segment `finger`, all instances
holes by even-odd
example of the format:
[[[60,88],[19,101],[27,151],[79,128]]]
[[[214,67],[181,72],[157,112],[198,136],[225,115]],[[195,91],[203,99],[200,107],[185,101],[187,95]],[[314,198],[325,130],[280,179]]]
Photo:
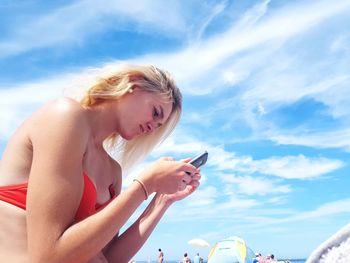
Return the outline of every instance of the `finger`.
[[[184,158],[186,159],[182,159],[179,161],[187,163],[191,161],[191,158]]]
[[[188,184],[182,181],[179,183],[179,185],[178,190],[181,191],[182,191],[186,188]]]
[[[197,173],[193,174],[191,177],[192,181],[197,181],[201,179],[201,174]]]
[[[190,182],[192,183],[186,186],[186,191],[188,191],[188,195],[189,194],[193,193],[199,186],[201,184],[197,181],[193,182]]]
[[[187,176],[188,174],[193,180],[193,178],[197,178],[199,175],[199,180],[201,176],[199,172],[196,172],[192,174],[191,173],[186,171]]]
[[[194,174],[199,172],[198,168],[197,168],[189,163],[183,163],[182,169],[187,172],[191,174]]]
[[[195,189],[197,189],[199,187],[200,183],[199,181],[190,181],[192,182],[188,185],[191,186]]]
[[[187,184],[191,182],[192,180],[192,176],[186,172],[184,172],[183,179],[181,180]]]

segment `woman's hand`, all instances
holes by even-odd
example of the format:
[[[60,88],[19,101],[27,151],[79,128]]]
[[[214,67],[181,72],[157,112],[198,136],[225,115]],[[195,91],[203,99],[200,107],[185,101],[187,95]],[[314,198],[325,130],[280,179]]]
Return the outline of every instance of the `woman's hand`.
[[[181,200],[185,198],[191,194],[197,189],[200,184],[199,179],[200,181],[201,175],[198,173],[197,173],[193,175],[189,184],[187,184],[185,188],[174,193],[170,194],[164,194],[163,196],[168,202],[173,203],[173,202]]]
[[[175,161],[173,158],[165,157],[156,161],[146,168],[144,172],[140,175],[138,179],[142,180],[148,190],[149,194],[156,192],[160,194],[174,194],[173,198],[179,200],[187,196],[194,191],[199,184],[198,179],[199,181],[200,176],[199,174],[200,170],[188,163],[190,159]]]

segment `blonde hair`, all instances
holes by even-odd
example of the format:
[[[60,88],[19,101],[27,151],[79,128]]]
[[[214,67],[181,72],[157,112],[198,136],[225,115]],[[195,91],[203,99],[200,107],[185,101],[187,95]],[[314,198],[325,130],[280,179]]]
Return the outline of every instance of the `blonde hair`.
[[[173,131],[180,118],[182,109],[182,97],[181,93],[170,74],[166,71],[160,69],[152,65],[125,65],[116,72],[111,73],[107,76],[98,78],[96,83],[90,87],[80,101],[81,105],[87,107],[93,106],[105,100],[116,99],[121,97],[136,86],[146,91],[159,94],[167,101],[172,101],[172,111],[167,121],[160,127],[154,131],[145,135],[141,135],[129,141],[124,139],[116,133],[105,140],[104,145],[106,149],[113,157],[119,161],[123,169],[128,170],[136,163],[142,160],[160,143]]]

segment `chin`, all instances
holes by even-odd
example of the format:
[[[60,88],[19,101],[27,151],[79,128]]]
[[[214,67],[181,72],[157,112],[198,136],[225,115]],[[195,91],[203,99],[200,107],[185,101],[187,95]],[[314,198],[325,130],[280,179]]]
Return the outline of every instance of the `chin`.
[[[121,136],[123,139],[129,141],[133,139],[135,137],[133,136]]]
[[[135,138],[136,137],[138,136],[134,134],[128,134],[124,133],[119,135],[125,140],[129,141]]]

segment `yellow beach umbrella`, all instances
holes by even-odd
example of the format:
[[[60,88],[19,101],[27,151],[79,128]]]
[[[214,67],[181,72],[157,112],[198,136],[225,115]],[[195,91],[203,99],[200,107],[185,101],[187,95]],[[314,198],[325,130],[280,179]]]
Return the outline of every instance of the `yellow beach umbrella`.
[[[210,252],[208,258],[208,263],[218,263],[216,262],[225,263],[251,263],[255,255],[253,251],[248,247],[243,239],[237,236],[233,236],[218,242],[216,244]]]

